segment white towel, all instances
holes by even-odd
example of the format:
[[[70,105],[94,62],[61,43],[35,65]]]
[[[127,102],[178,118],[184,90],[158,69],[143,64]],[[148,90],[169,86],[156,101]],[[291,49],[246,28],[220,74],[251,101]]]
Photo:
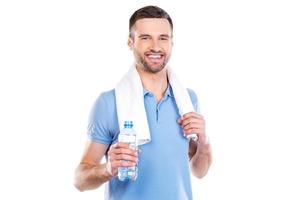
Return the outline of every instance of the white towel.
[[[132,66],[117,85],[115,89],[116,103],[118,122],[121,130],[125,121],[133,121],[134,128],[137,133],[138,144],[140,145],[145,144],[151,141],[151,137],[144,105],[144,95],[142,83],[139,75],[137,71],[135,66]],[[187,113],[194,111],[194,108],[189,95],[187,89],[183,87],[179,80],[172,70],[168,66],[167,71],[168,79],[173,91],[175,99],[177,105],[179,110],[179,114],[182,116]],[[194,139],[197,139],[195,134],[189,136]]]

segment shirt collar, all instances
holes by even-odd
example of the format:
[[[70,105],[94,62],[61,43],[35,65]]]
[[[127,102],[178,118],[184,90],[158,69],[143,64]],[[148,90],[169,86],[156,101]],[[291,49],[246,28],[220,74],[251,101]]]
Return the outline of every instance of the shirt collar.
[[[169,83],[165,92],[164,97],[168,96],[173,97],[174,97],[173,91],[171,86],[170,85]],[[144,97],[147,95],[153,95],[153,93],[148,90],[147,91],[144,87],[143,89]]]

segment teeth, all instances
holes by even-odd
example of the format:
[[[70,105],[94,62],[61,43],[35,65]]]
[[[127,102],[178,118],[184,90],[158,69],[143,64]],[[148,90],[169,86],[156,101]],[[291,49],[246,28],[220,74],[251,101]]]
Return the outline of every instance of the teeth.
[[[158,55],[150,55],[147,57],[154,58],[160,58],[162,56]]]

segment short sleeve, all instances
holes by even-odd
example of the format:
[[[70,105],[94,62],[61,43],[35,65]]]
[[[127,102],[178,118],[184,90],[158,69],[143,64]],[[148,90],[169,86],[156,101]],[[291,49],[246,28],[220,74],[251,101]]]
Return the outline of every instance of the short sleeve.
[[[187,89],[191,99],[193,105],[196,112],[199,113],[200,113],[200,108],[197,96],[195,92],[191,89]]]
[[[113,136],[109,133],[111,132],[110,127],[109,116],[108,118],[109,113],[113,112],[110,105],[109,105],[111,102],[107,93],[102,93],[97,99],[94,104],[90,112],[89,118],[88,121],[88,125],[87,130],[88,138],[98,143],[108,144],[112,144]]]

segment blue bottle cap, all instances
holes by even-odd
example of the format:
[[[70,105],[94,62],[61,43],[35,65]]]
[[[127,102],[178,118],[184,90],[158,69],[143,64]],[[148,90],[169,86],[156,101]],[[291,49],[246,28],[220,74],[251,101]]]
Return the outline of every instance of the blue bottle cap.
[[[133,122],[131,121],[125,121],[124,124],[124,128],[132,128],[133,126]]]

